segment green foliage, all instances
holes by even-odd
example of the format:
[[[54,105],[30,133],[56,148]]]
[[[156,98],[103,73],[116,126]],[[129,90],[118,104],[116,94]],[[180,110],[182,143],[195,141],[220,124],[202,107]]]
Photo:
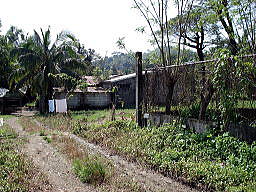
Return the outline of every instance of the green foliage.
[[[17,137],[17,135],[12,132],[8,127],[3,127],[5,128],[0,128],[0,137],[1,141],[0,148],[0,191],[9,192],[16,191],[23,192],[28,191],[27,186],[26,175],[28,170],[26,165],[22,157],[14,151],[16,150],[18,145],[17,144],[13,139]]]
[[[220,117],[224,125],[226,125],[231,122],[235,122],[239,119],[235,110],[239,106],[241,106],[241,98],[247,98],[250,93],[250,87],[255,86],[253,81],[254,77],[255,69],[251,67],[252,64],[248,62],[243,62],[243,60],[236,56],[232,57],[230,52],[225,49],[219,51],[219,60],[215,67],[213,71],[212,78],[216,92],[219,98],[219,100],[217,108],[220,113]]]
[[[41,129],[39,135],[42,136],[46,136],[45,130],[42,129],[42,131]]]
[[[105,79],[109,77],[111,74],[116,73],[115,75],[122,74],[127,74],[135,72],[135,65],[136,61],[133,54],[127,53],[115,52],[109,57],[105,56],[104,58],[99,57],[98,59],[93,62],[93,65],[96,66],[96,70],[94,71],[94,75],[101,78],[101,79]]]
[[[17,136],[17,134],[13,131],[4,127],[2,128],[0,128],[0,138],[9,138],[10,139],[18,137]]]
[[[77,134],[77,135],[81,134],[85,131],[87,130],[87,125],[88,127],[87,122],[87,121],[88,120],[84,119],[86,121],[80,120],[74,121],[72,124],[72,132],[73,134]]]
[[[52,141],[52,139],[51,138],[47,136],[43,136],[43,138],[47,143],[51,143]]]
[[[200,108],[200,104],[198,103],[194,103],[189,106],[181,107],[183,108],[179,109],[179,112],[182,117],[187,118],[197,118],[199,113]]]
[[[108,122],[103,125],[97,127],[89,128],[82,135],[92,142],[99,142],[117,152],[137,161],[142,161],[164,172],[172,175],[176,177],[183,177],[189,182],[204,186],[208,189],[214,189],[218,191],[246,191],[255,187],[256,179],[255,167],[256,159],[255,153],[256,149],[256,143],[250,145],[235,138],[228,135],[228,133],[220,134],[214,131],[210,131],[202,134],[196,134],[184,129],[177,124],[167,125],[160,127],[151,127],[143,128],[137,127],[135,123],[131,121],[122,120],[118,120],[113,122]]]
[[[105,180],[106,176],[106,169],[102,162],[97,158],[95,156],[94,158],[90,157],[91,158],[86,158],[82,160],[78,159],[73,161],[73,168],[75,173],[79,178],[81,181],[87,183],[95,185],[101,184]]]

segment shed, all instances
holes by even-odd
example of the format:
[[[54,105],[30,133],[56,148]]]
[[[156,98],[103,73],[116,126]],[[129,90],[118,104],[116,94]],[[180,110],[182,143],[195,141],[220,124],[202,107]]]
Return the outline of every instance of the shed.
[[[88,87],[87,90],[82,91],[84,90],[77,89],[73,91],[68,93],[64,89],[58,88],[54,88],[54,99],[62,99],[66,98],[67,100],[68,109],[79,110],[91,108],[105,108],[110,106],[111,104],[111,92],[105,90],[101,88],[93,87]]]
[[[12,92],[7,89],[3,88],[0,88],[0,113],[3,114],[9,114],[16,111],[21,107],[22,107],[23,103],[24,94],[20,91],[12,91]]]
[[[114,87],[118,88],[117,89],[116,96],[117,94],[117,102],[124,105],[124,107],[131,107],[135,106],[136,90],[136,73],[133,73],[131,74],[119,76],[116,76],[108,80],[102,82],[101,85],[103,88],[111,90]]]

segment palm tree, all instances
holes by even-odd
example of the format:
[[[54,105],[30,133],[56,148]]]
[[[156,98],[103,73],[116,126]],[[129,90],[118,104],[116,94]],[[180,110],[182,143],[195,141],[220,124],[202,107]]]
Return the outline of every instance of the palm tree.
[[[78,77],[77,73],[75,73],[74,69],[79,68],[86,66],[85,61],[85,55],[84,58],[77,51],[77,49],[72,42],[74,43],[76,39],[72,35],[64,33],[59,34],[56,40],[51,44],[50,29],[49,28],[44,33],[42,29],[40,34],[36,31],[34,31],[34,35],[28,38],[27,42],[17,49],[14,50],[14,54],[18,56],[18,60],[20,67],[13,75],[13,79],[15,79],[17,83],[16,87],[20,87],[25,85],[31,87],[34,93],[38,94],[39,100],[39,109],[41,113],[46,113],[48,110],[48,100],[52,99],[53,93],[53,87],[56,83],[54,78],[56,74],[65,73],[69,76]]]
[[[12,26],[7,32],[5,35],[0,35],[0,81],[0,87],[9,89],[9,77],[12,72],[15,68],[15,62],[16,58],[11,56],[11,50],[24,40],[25,36],[23,34],[22,30],[18,29],[17,28]],[[1,22],[0,25],[1,27]]]

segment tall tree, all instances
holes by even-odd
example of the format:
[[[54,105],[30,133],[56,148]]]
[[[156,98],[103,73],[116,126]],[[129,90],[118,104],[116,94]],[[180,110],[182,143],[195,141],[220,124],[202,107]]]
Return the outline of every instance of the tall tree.
[[[11,55],[11,51],[16,47],[20,45],[25,39],[25,37],[22,30],[19,29],[15,27],[11,26],[7,33],[3,35],[0,35],[0,80],[1,84],[0,87],[3,87],[8,89],[13,87],[10,86],[10,76],[13,70],[18,67],[15,64],[16,58]],[[1,26],[1,22],[0,24]]]
[[[145,19],[149,27],[151,33],[153,37],[154,42],[159,50],[161,57],[161,63],[164,68],[164,72],[166,89],[166,114],[170,114],[171,104],[174,88],[178,78],[177,68],[172,69],[174,70],[169,70],[165,68],[168,65],[180,65],[181,45],[181,37],[178,38],[178,51],[177,60],[175,63],[171,63],[171,44],[170,37],[169,16],[170,0],[134,0],[135,6],[140,12]],[[193,0],[179,0],[175,1],[177,6],[178,14],[179,18],[182,16],[186,7],[191,7],[191,4],[193,4]],[[181,29],[181,20],[178,20],[179,25],[179,32]]]
[[[48,100],[52,99],[53,93],[54,79],[57,73],[58,74],[64,73],[69,75],[73,74],[69,69],[75,69],[88,63],[88,57],[86,57],[81,46],[78,42],[72,35],[64,33],[59,34],[56,39],[53,43],[51,42],[50,29],[48,28],[45,32],[41,29],[40,33],[34,30],[34,35],[28,38],[27,42],[18,48],[14,50],[14,55],[18,55],[18,61],[21,68],[17,69],[13,75],[17,83],[16,87],[20,87],[26,85],[31,87],[33,91],[39,96],[39,108],[41,113],[44,113],[48,111]],[[66,75],[57,76],[59,78],[63,77],[65,78],[69,77]]]

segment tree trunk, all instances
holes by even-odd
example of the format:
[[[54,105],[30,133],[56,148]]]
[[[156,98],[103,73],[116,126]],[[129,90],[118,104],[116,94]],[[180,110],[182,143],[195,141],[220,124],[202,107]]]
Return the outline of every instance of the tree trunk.
[[[207,87],[207,91],[204,92],[206,92],[205,95],[202,91],[201,96],[201,101],[199,115],[199,120],[205,120],[206,115],[206,111],[209,104],[214,93],[214,89],[212,84],[210,82],[206,83],[208,84]]]
[[[45,112],[45,95],[43,94],[41,94],[39,100],[39,112],[42,114],[46,113]]]
[[[166,87],[167,89],[166,102],[165,111],[168,116],[171,112],[171,106],[172,100],[174,89],[175,83],[176,85],[176,80],[175,80],[172,78],[168,78],[168,80],[166,84],[168,86]]]

